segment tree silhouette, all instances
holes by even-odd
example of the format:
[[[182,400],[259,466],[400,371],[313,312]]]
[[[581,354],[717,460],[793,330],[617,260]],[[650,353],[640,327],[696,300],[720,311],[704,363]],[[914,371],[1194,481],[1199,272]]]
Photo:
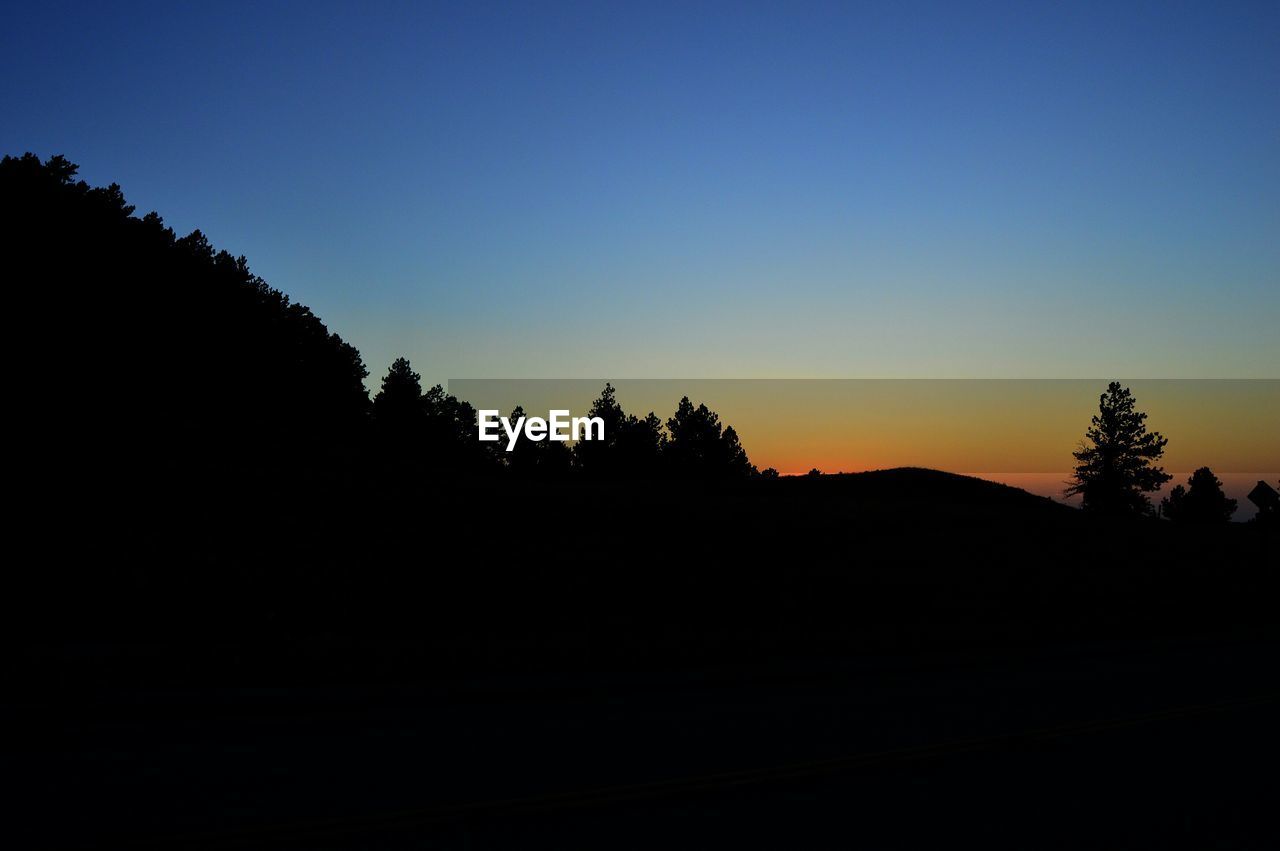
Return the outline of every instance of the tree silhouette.
[[[326,327],[314,314],[252,273],[245,259],[214,248],[199,230],[179,238],[155,212],[138,219],[117,184],[95,189],[76,179],[77,167],[60,155],[44,161],[30,154],[0,159],[0,192],[6,280],[22,282],[24,327],[18,331],[49,352],[43,372],[81,376],[75,395],[44,382],[32,382],[31,409],[40,413],[39,438],[58,449],[54,456],[72,468],[85,463],[98,471],[96,479],[135,489],[138,496],[162,485],[217,500],[219,488],[241,489],[251,480],[297,485],[353,466],[368,414],[367,374],[358,352]],[[94,419],[93,429],[83,429],[84,411],[112,412]],[[117,493],[114,504],[123,506],[130,497]]]
[[[381,381],[381,387],[372,400],[372,415],[376,447],[372,460],[371,472],[404,486],[414,485],[428,470],[431,446],[426,433],[427,420],[419,374],[413,370],[408,358],[400,357],[394,361]]]
[[[420,428],[425,419],[420,375],[414,371],[408,359],[400,357],[395,360],[382,380],[380,389],[373,400],[373,410],[375,421],[382,427],[389,429]]]
[[[426,419],[425,431],[421,438],[429,445],[438,470],[450,473],[491,473],[500,466],[497,455],[505,444],[478,442],[477,437],[478,415],[473,406],[445,392],[442,386],[436,384],[422,396]]]
[[[1237,500],[1226,497],[1221,484],[1209,467],[1201,467],[1190,476],[1187,488],[1177,484],[1161,503],[1161,513],[1171,521],[1184,525],[1203,525],[1229,522],[1237,507]]]
[[[541,440],[531,440],[522,433],[517,438],[514,447],[506,452],[507,438],[504,432],[499,442],[501,458],[509,472],[519,478],[554,479],[569,475],[573,460],[573,455],[566,442],[553,440],[548,437]],[[508,417],[513,425],[526,414],[522,406],[516,406]]]
[[[1162,457],[1167,440],[1158,432],[1148,432],[1145,421],[1148,415],[1135,409],[1135,401],[1130,390],[1113,381],[1099,398],[1099,413],[1093,417],[1081,447],[1072,454],[1077,462],[1072,481],[1066,489],[1066,495],[1080,495],[1085,510],[1107,514],[1150,514],[1152,504],[1146,494],[1157,490],[1172,477],[1155,463]]]
[[[477,438],[477,413],[470,404],[446,393],[441,385],[435,385],[423,393],[420,378],[406,358],[399,357],[391,365],[373,402],[374,425],[382,445],[382,472],[398,469],[435,476],[494,473],[510,461],[501,451],[505,444],[480,443]]]
[[[756,474],[756,468],[751,464],[735,430],[730,426],[722,426],[718,415],[703,403],[695,408],[686,395],[681,400],[674,415],[667,421],[669,440],[665,453],[671,470],[678,476],[701,478],[744,478]]]
[[[660,420],[652,411],[644,417],[626,414],[616,399],[616,390],[607,382],[600,395],[587,411],[587,417],[600,417],[604,424],[604,440],[578,440],[573,449],[575,463],[585,474],[594,478],[655,478],[663,473],[663,454],[668,442]]]

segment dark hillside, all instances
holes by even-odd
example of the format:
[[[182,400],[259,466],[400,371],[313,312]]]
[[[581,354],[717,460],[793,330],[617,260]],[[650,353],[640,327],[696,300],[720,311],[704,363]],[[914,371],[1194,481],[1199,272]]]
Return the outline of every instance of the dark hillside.
[[[901,511],[919,516],[989,518],[1054,520],[1065,523],[1078,518],[1078,512],[1062,503],[1030,494],[1018,488],[978,478],[922,468],[897,468],[859,473],[833,474],[814,477],[788,477],[780,480],[780,487],[793,498],[813,503],[840,502],[844,507],[886,515]]]
[[[351,452],[368,406],[360,355],[309,311],[252,274],[245,260],[214,249],[199,230],[180,238],[154,213],[138,219],[117,185],[97,189],[75,179],[76,166],[58,156],[43,162],[29,154],[0,161],[0,257],[16,308],[13,332],[32,367],[24,371],[29,451],[26,457],[56,500],[90,488],[108,507],[147,511],[155,505],[132,504],[161,488],[176,497],[239,487],[271,470],[276,476],[301,476],[332,466]]]
[[[445,488],[425,484],[417,493],[368,491],[358,501],[330,488],[287,500],[259,493],[273,508],[269,514],[248,513],[239,504],[215,507],[137,539],[137,546],[86,563],[61,565],[60,591],[30,629],[43,653],[71,653],[59,669],[97,676],[256,682],[418,680],[498,673],[705,667],[783,659],[846,658],[964,646],[1029,646],[1049,641],[1248,631],[1270,628],[1277,577],[1266,556],[1275,544],[1259,529],[1181,530],[1155,520],[1107,524],[1016,489],[933,471],[903,470],[851,476],[712,483],[459,482]],[[77,654],[92,643],[92,665]]]

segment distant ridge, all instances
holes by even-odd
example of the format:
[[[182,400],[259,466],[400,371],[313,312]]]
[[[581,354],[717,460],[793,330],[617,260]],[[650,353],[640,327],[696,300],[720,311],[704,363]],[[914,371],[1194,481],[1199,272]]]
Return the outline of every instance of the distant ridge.
[[[878,506],[895,511],[918,511],[935,514],[975,515],[1000,514],[1015,517],[1039,516],[1051,519],[1071,520],[1081,514],[1076,508],[1013,486],[972,476],[919,467],[902,467],[861,472],[824,474],[820,476],[789,476],[779,479],[777,484],[796,499],[816,498],[856,503],[861,510],[874,511]]]

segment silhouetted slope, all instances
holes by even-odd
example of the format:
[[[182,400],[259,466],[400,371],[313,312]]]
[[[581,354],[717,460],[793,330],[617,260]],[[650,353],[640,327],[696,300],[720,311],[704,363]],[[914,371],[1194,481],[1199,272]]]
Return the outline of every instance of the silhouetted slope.
[[[905,512],[936,522],[944,517],[986,517],[1014,522],[1028,516],[1067,521],[1079,514],[1076,509],[1048,498],[1034,495],[1015,487],[974,477],[923,468],[895,468],[865,472],[780,478],[776,486],[799,499],[822,502],[834,500],[844,505],[878,513]]]
[[[74,179],[77,167],[58,156],[43,163],[29,154],[0,161],[0,196],[4,269],[22,308],[14,330],[32,364],[24,378],[35,461],[76,479],[80,487],[104,486],[114,503],[165,488],[183,497],[214,485],[242,489],[246,477],[309,475],[349,450],[368,406],[361,356],[309,311],[250,272],[245,260],[214,249],[199,231],[179,239],[154,213],[137,219],[117,185],[97,189]]]

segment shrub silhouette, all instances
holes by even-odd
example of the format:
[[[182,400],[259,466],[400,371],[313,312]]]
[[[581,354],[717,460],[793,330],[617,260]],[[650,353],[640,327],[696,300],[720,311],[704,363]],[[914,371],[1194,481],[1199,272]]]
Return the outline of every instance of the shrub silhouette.
[[[1146,494],[1157,490],[1172,477],[1155,463],[1162,457],[1167,440],[1157,432],[1148,432],[1145,421],[1148,415],[1135,409],[1135,401],[1130,390],[1113,381],[1099,398],[1099,413],[1093,417],[1085,436],[1087,443],[1072,454],[1077,462],[1072,481],[1066,489],[1066,495],[1081,495],[1084,510],[1108,515],[1132,515],[1149,514],[1153,508]]]
[[[1161,512],[1163,516],[1176,523],[1184,525],[1205,525],[1229,522],[1237,507],[1237,500],[1228,498],[1222,490],[1222,484],[1208,467],[1201,467],[1189,477],[1187,488],[1177,484],[1161,503]]]

